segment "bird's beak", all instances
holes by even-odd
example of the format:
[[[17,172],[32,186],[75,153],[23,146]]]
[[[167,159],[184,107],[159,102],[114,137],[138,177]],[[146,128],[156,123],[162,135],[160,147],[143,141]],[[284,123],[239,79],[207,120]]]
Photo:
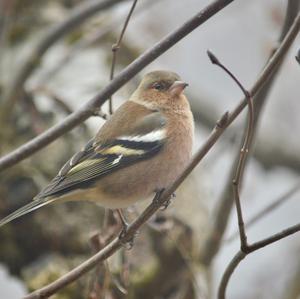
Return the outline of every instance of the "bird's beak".
[[[188,84],[182,81],[176,81],[170,86],[169,91],[173,96],[179,96],[188,85]]]

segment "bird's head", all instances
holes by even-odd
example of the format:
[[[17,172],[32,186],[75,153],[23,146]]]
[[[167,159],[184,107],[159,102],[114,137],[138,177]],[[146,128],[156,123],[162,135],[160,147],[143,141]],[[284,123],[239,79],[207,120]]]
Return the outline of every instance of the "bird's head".
[[[134,93],[132,99],[134,101],[146,105],[159,108],[166,109],[171,106],[178,105],[182,102],[186,102],[186,98],[183,93],[184,89],[189,85],[182,81],[180,77],[176,73],[169,71],[159,71],[151,72],[145,75],[137,89]]]

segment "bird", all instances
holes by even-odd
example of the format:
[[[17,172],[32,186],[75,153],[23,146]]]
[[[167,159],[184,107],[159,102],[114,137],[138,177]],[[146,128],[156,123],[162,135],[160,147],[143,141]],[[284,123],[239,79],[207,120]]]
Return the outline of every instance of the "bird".
[[[156,193],[169,187],[186,167],[191,157],[194,135],[194,121],[188,99],[184,94],[184,90],[188,85],[174,72],[162,70],[147,73],[129,99],[122,104],[103,125],[93,139],[92,139],[63,166],[54,178],[31,202],[12,213],[0,221],[0,227],[15,219],[46,205],[55,202],[76,201],[85,200],[95,202],[106,208],[121,210],[139,201],[153,197]]]

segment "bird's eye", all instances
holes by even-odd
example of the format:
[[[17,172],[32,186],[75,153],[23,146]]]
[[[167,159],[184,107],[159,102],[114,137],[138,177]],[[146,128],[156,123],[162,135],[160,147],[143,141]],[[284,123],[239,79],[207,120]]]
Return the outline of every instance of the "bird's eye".
[[[157,82],[153,84],[153,88],[160,91],[164,89],[165,87],[163,83],[162,83]]]

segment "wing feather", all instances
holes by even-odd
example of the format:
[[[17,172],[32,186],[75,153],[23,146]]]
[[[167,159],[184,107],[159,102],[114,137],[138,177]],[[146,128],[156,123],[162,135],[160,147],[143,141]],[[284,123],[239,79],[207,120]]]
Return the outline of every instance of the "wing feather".
[[[151,123],[151,117],[147,117],[144,121],[137,126],[136,134],[132,132],[128,135],[121,136],[115,139],[108,141],[99,144],[93,140],[87,143],[83,150],[75,154],[62,168],[59,173],[52,181],[36,198],[39,198],[60,196],[75,189],[84,189],[94,184],[97,179],[114,171],[142,160],[148,159],[156,154],[162,149],[165,142],[164,131],[165,122],[156,111],[152,116],[156,123],[155,131],[152,125],[147,127],[147,123]]]

